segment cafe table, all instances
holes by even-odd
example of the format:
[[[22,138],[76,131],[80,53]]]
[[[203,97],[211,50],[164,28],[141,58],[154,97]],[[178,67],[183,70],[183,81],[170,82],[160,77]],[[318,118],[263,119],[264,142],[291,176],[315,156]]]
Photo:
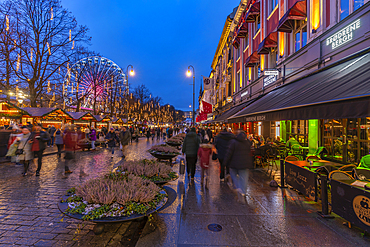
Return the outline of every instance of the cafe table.
[[[349,222],[364,230],[368,233],[370,233],[370,191],[364,187],[367,183],[370,187],[369,181],[351,180],[336,180],[332,179],[330,182],[331,188],[331,201],[332,211]]]
[[[307,161],[285,161],[285,179],[286,183],[304,195],[308,197],[313,200],[317,201],[317,177],[316,169],[320,167],[324,167],[330,172],[338,169],[343,165],[341,164],[324,160],[318,160],[320,161],[315,161],[311,164]]]

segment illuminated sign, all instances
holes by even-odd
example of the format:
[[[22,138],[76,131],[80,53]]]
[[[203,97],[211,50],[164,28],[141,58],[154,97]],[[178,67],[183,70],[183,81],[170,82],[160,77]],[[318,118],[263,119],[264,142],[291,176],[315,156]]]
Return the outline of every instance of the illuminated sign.
[[[352,23],[346,27],[339,31],[333,35],[326,39],[326,44],[327,46],[331,45],[332,47],[332,49],[334,49],[348,42],[353,39],[353,31],[359,29],[360,27],[360,20],[356,20],[356,21]]]
[[[265,70],[264,73],[265,76],[278,76],[279,75],[279,71],[277,70]]]
[[[241,96],[242,97],[247,96],[248,95],[248,91],[246,91],[242,93]]]
[[[227,96],[227,101],[228,103],[232,102],[232,97],[230,95],[228,98]]]
[[[272,75],[265,77],[263,80],[263,86],[265,87],[277,81],[277,76],[273,75]]]

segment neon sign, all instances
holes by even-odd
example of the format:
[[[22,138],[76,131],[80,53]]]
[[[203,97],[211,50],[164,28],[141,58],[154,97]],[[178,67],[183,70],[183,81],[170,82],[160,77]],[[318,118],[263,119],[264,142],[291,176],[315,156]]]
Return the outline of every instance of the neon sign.
[[[327,46],[331,45],[332,47],[332,49],[334,49],[348,42],[353,39],[353,31],[359,29],[360,27],[360,21],[359,19],[357,20],[346,27],[339,31],[333,35],[326,39],[326,44]]]

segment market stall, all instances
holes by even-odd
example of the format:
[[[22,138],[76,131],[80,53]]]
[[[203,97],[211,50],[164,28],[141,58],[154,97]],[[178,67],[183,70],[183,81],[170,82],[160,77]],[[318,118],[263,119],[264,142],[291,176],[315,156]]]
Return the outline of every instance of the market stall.
[[[112,117],[112,126],[115,128],[121,128],[119,127],[123,126],[124,122],[123,119],[116,117]]]
[[[109,116],[99,115],[93,115],[93,116],[96,120],[97,121],[96,124],[96,128],[98,129],[102,129],[104,127],[108,129],[111,127],[111,121],[112,121],[110,117]]]
[[[95,127],[95,122],[97,121],[93,115],[91,113],[87,112],[68,112],[68,114],[72,116],[73,120],[73,124],[84,128],[88,128]]]
[[[46,128],[50,125],[52,125],[57,128],[61,128],[63,124],[70,123],[72,123],[71,122],[73,118],[66,112],[62,109],[58,108],[52,108],[40,107],[36,108],[30,107],[26,107],[24,108],[20,108],[25,112],[22,116],[22,124],[27,124],[27,121],[28,122],[34,125],[39,124],[43,125],[41,126],[45,128]]]
[[[0,126],[8,127],[14,123],[20,123],[22,118],[22,115],[26,113],[22,110],[22,109],[11,103],[6,101],[2,101],[4,102],[0,102]]]

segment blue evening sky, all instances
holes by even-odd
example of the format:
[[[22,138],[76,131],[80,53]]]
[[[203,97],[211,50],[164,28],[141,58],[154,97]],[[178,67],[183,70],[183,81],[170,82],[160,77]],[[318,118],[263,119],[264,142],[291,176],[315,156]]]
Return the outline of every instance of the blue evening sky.
[[[129,78],[129,83],[134,87],[140,84],[145,84],[154,96],[160,96],[165,104],[169,103],[182,110],[190,110],[189,106],[192,102],[192,79],[185,76],[188,65],[193,65],[195,69],[196,91],[196,101],[199,94],[201,75],[208,76],[211,70],[211,65],[226,18],[239,3],[239,0],[133,0],[62,0],[63,6],[71,11],[80,25],[87,25],[90,30],[89,35],[93,37],[90,49],[97,52],[118,64],[125,71],[128,64],[134,65],[135,76]]]

